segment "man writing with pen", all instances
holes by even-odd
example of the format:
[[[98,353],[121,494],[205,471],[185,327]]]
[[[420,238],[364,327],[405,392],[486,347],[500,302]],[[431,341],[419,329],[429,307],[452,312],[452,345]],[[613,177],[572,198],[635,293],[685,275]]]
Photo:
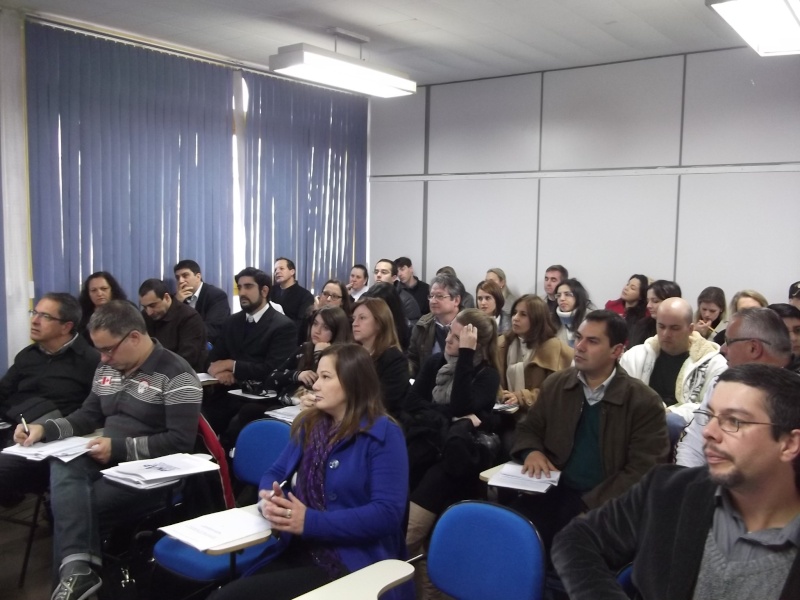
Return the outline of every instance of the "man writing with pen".
[[[163,504],[163,495],[157,491],[134,490],[106,482],[99,471],[116,463],[191,451],[195,442],[202,396],[200,384],[193,370],[184,359],[166,349],[147,335],[143,317],[132,304],[122,301],[113,301],[96,309],[88,325],[90,336],[101,357],[101,362],[94,375],[91,391],[80,408],[65,418],[48,419],[43,423],[16,426],[14,437],[15,442],[28,446],[38,441],[49,441],[90,434],[102,426],[104,434],[87,441],[87,453],[69,462],[52,461],[50,482],[54,529],[54,560],[58,561],[60,581],[52,597],[57,600],[81,600],[89,597],[103,584],[100,576],[102,535],[121,521],[142,516]]]

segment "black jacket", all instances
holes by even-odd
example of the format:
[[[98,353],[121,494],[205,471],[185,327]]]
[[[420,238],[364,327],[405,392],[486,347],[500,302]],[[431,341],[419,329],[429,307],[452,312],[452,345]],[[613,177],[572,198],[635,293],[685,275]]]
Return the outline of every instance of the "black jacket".
[[[226,320],[230,316],[231,311],[227,293],[221,289],[203,281],[200,293],[195,306],[195,310],[199,313],[205,323],[206,333],[208,340],[212,345],[216,344],[222,332],[222,328]]]

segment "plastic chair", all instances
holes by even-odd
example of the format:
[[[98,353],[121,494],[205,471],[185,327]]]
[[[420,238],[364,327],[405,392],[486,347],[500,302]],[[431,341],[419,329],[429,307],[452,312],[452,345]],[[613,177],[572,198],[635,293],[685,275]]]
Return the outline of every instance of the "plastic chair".
[[[629,598],[636,598],[637,591],[632,581],[632,571],[633,565],[629,564],[618,572],[616,576],[616,580],[628,597]]]
[[[268,545],[275,543],[273,539],[246,549],[237,554],[215,556],[203,553],[173,538],[164,537],[155,544],[153,555],[158,565],[182,578],[198,582],[209,583],[219,582],[239,575],[250,567],[258,558]],[[274,420],[258,420],[250,423],[241,431],[237,440],[233,463],[233,470],[236,477],[249,484],[258,485],[263,475],[278,457],[289,441],[290,425]]]

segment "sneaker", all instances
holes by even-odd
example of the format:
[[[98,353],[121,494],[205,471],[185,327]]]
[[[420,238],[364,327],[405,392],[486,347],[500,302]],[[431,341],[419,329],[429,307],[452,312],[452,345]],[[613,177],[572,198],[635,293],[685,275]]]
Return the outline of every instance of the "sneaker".
[[[75,573],[61,580],[58,586],[51,596],[51,600],[86,600],[90,598],[94,592],[98,590],[102,584],[102,579],[95,572],[90,569],[88,573]]]

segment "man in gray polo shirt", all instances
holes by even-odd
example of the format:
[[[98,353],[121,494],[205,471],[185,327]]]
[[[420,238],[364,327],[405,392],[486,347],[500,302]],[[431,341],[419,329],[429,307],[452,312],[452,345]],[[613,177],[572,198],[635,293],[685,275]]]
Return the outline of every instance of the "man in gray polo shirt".
[[[571,522],[554,540],[552,559],[571,600],[627,598],[615,580],[614,572],[633,561],[632,580],[641,597],[651,600],[689,600],[696,598],[735,600],[796,598],[800,583],[800,478],[800,405],[797,401],[800,376],[788,370],[758,363],[733,367],[721,374],[706,411],[697,410],[694,418],[703,422],[707,467],[688,468],[673,466],[656,467],[626,494]]]
[[[193,450],[196,437],[203,391],[194,371],[183,358],[165,349],[147,334],[144,319],[134,305],[124,301],[113,301],[96,309],[88,325],[91,338],[101,357],[101,363],[95,373],[91,391],[81,407],[67,417],[49,420],[42,425],[31,424],[27,433],[21,424],[15,431],[15,441],[27,445],[40,441],[52,441],[75,435],[86,435],[103,426],[103,435],[87,442],[88,452],[70,462],[52,461],[50,485],[54,527],[54,559],[59,566],[60,583],[51,597],[56,600],[78,600],[90,597],[102,584],[99,572],[101,565],[101,536],[115,525],[146,514],[163,503],[163,490],[141,491],[107,483],[99,471],[120,462],[144,459]]]

